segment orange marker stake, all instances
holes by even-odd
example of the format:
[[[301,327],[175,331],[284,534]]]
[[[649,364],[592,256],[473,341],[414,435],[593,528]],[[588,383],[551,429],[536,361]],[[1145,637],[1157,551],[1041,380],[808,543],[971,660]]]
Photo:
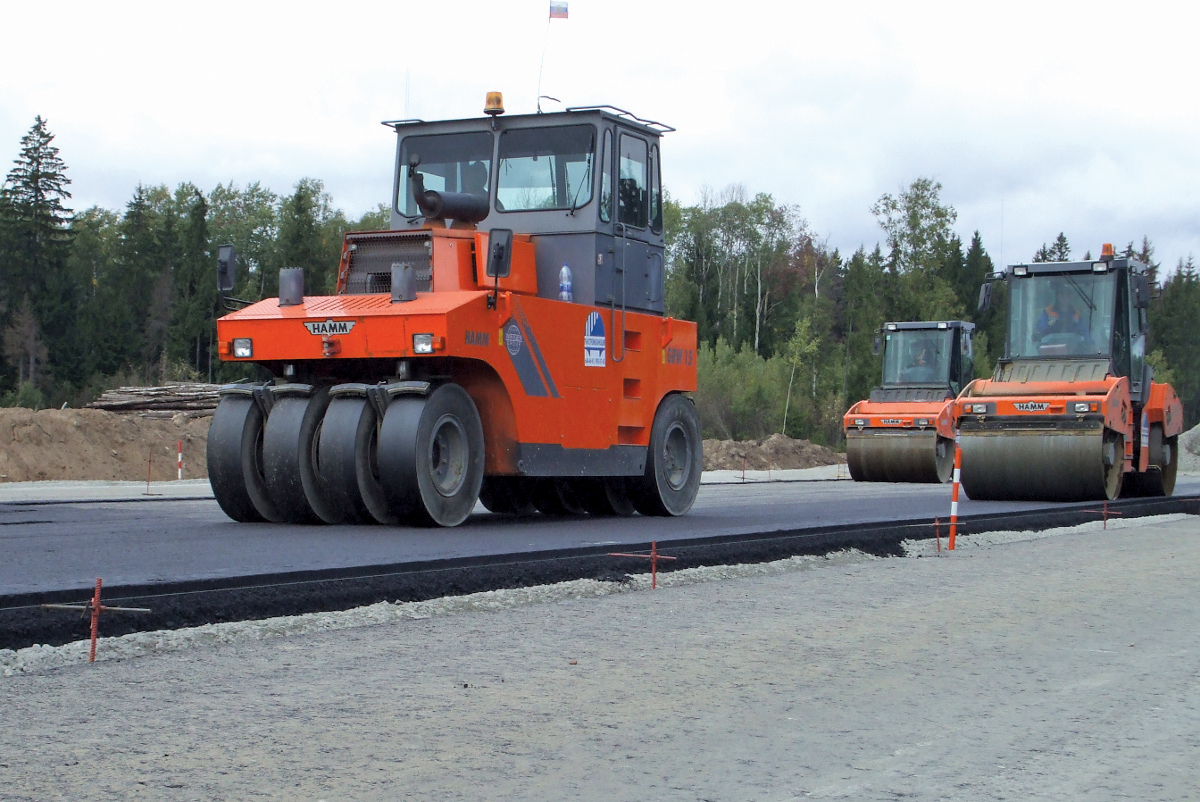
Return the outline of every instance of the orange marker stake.
[[[948,549],[953,551],[956,545],[957,515],[960,483],[961,465],[961,449],[959,445],[958,433],[956,431],[955,440],[955,456],[953,476],[951,515]]]

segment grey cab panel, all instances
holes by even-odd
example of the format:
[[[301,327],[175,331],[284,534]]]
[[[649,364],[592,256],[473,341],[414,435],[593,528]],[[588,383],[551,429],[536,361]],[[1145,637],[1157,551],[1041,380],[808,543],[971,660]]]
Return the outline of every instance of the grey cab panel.
[[[413,121],[388,123],[398,134],[391,226],[395,230],[414,230],[426,224],[421,211],[434,208],[415,199],[413,186],[445,194],[471,195],[487,205],[487,214],[468,221],[445,220],[451,227],[500,228],[531,236],[535,246],[539,297],[559,298],[559,275],[564,264],[571,269],[573,302],[662,314],[665,276],[660,155],[660,135],[673,129],[610,107],[585,107],[557,113],[506,116],[428,123]]]

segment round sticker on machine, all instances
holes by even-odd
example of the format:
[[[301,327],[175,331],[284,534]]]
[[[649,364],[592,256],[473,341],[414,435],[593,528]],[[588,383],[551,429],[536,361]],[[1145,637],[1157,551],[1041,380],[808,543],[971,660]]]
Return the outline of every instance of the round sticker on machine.
[[[606,367],[606,341],[605,330],[602,317],[598,312],[592,312],[586,319],[584,341],[584,364],[588,367]]]
[[[518,325],[514,322],[510,322],[505,330],[504,339],[506,347],[509,353],[514,356],[520,352],[523,339]]]

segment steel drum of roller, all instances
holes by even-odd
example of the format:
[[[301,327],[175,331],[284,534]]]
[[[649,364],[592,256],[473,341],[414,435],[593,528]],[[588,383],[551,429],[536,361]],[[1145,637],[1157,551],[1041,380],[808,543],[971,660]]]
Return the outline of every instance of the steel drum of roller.
[[[908,482],[944,483],[950,480],[953,469],[953,443],[938,436],[936,430],[918,431],[906,430],[861,430],[849,429],[847,433],[847,463],[852,478],[857,481]]]
[[[961,484],[971,500],[1026,500],[1075,501],[1114,499],[1120,494],[1123,472],[1124,445],[1120,435],[1097,426],[1050,429],[1005,429],[970,428],[963,426],[958,440],[962,451]]]

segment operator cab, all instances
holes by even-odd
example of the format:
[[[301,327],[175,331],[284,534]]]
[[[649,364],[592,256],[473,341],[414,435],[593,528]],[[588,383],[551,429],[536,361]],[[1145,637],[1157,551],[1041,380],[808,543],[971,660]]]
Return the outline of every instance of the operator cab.
[[[1030,370],[1061,371],[1066,360],[1077,366],[1073,375],[1100,379],[1107,375],[1130,378],[1132,396],[1139,397],[1150,384],[1149,366],[1145,364],[1145,342],[1148,329],[1147,312],[1150,291],[1146,265],[1132,259],[1114,257],[1111,244],[1105,244],[1100,260],[1080,262],[1054,262],[1013,265],[988,277],[989,281],[1006,280],[1009,291],[1005,356],[997,366],[997,379],[1011,372],[1014,364],[1039,364]],[[980,297],[981,310],[990,303],[990,284],[985,284]]]
[[[659,143],[661,135],[675,129],[610,106],[573,107],[558,113],[504,116],[498,93],[489,94],[487,117],[439,122],[408,120],[385,122],[398,136],[390,229],[407,232],[430,228],[505,229],[531,236],[536,254],[538,296],[558,299],[560,271],[564,265],[571,269],[573,301],[663,314],[664,254],[662,192]]]
[[[956,397],[963,387],[974,378],[972,338],[975,325],[965,321],[937,321],[933,322],[888,322],[876,335],[876,352],[883,351],[884,357],[882,386],[872,392],[870,401],[925,400],[940,400]]]

